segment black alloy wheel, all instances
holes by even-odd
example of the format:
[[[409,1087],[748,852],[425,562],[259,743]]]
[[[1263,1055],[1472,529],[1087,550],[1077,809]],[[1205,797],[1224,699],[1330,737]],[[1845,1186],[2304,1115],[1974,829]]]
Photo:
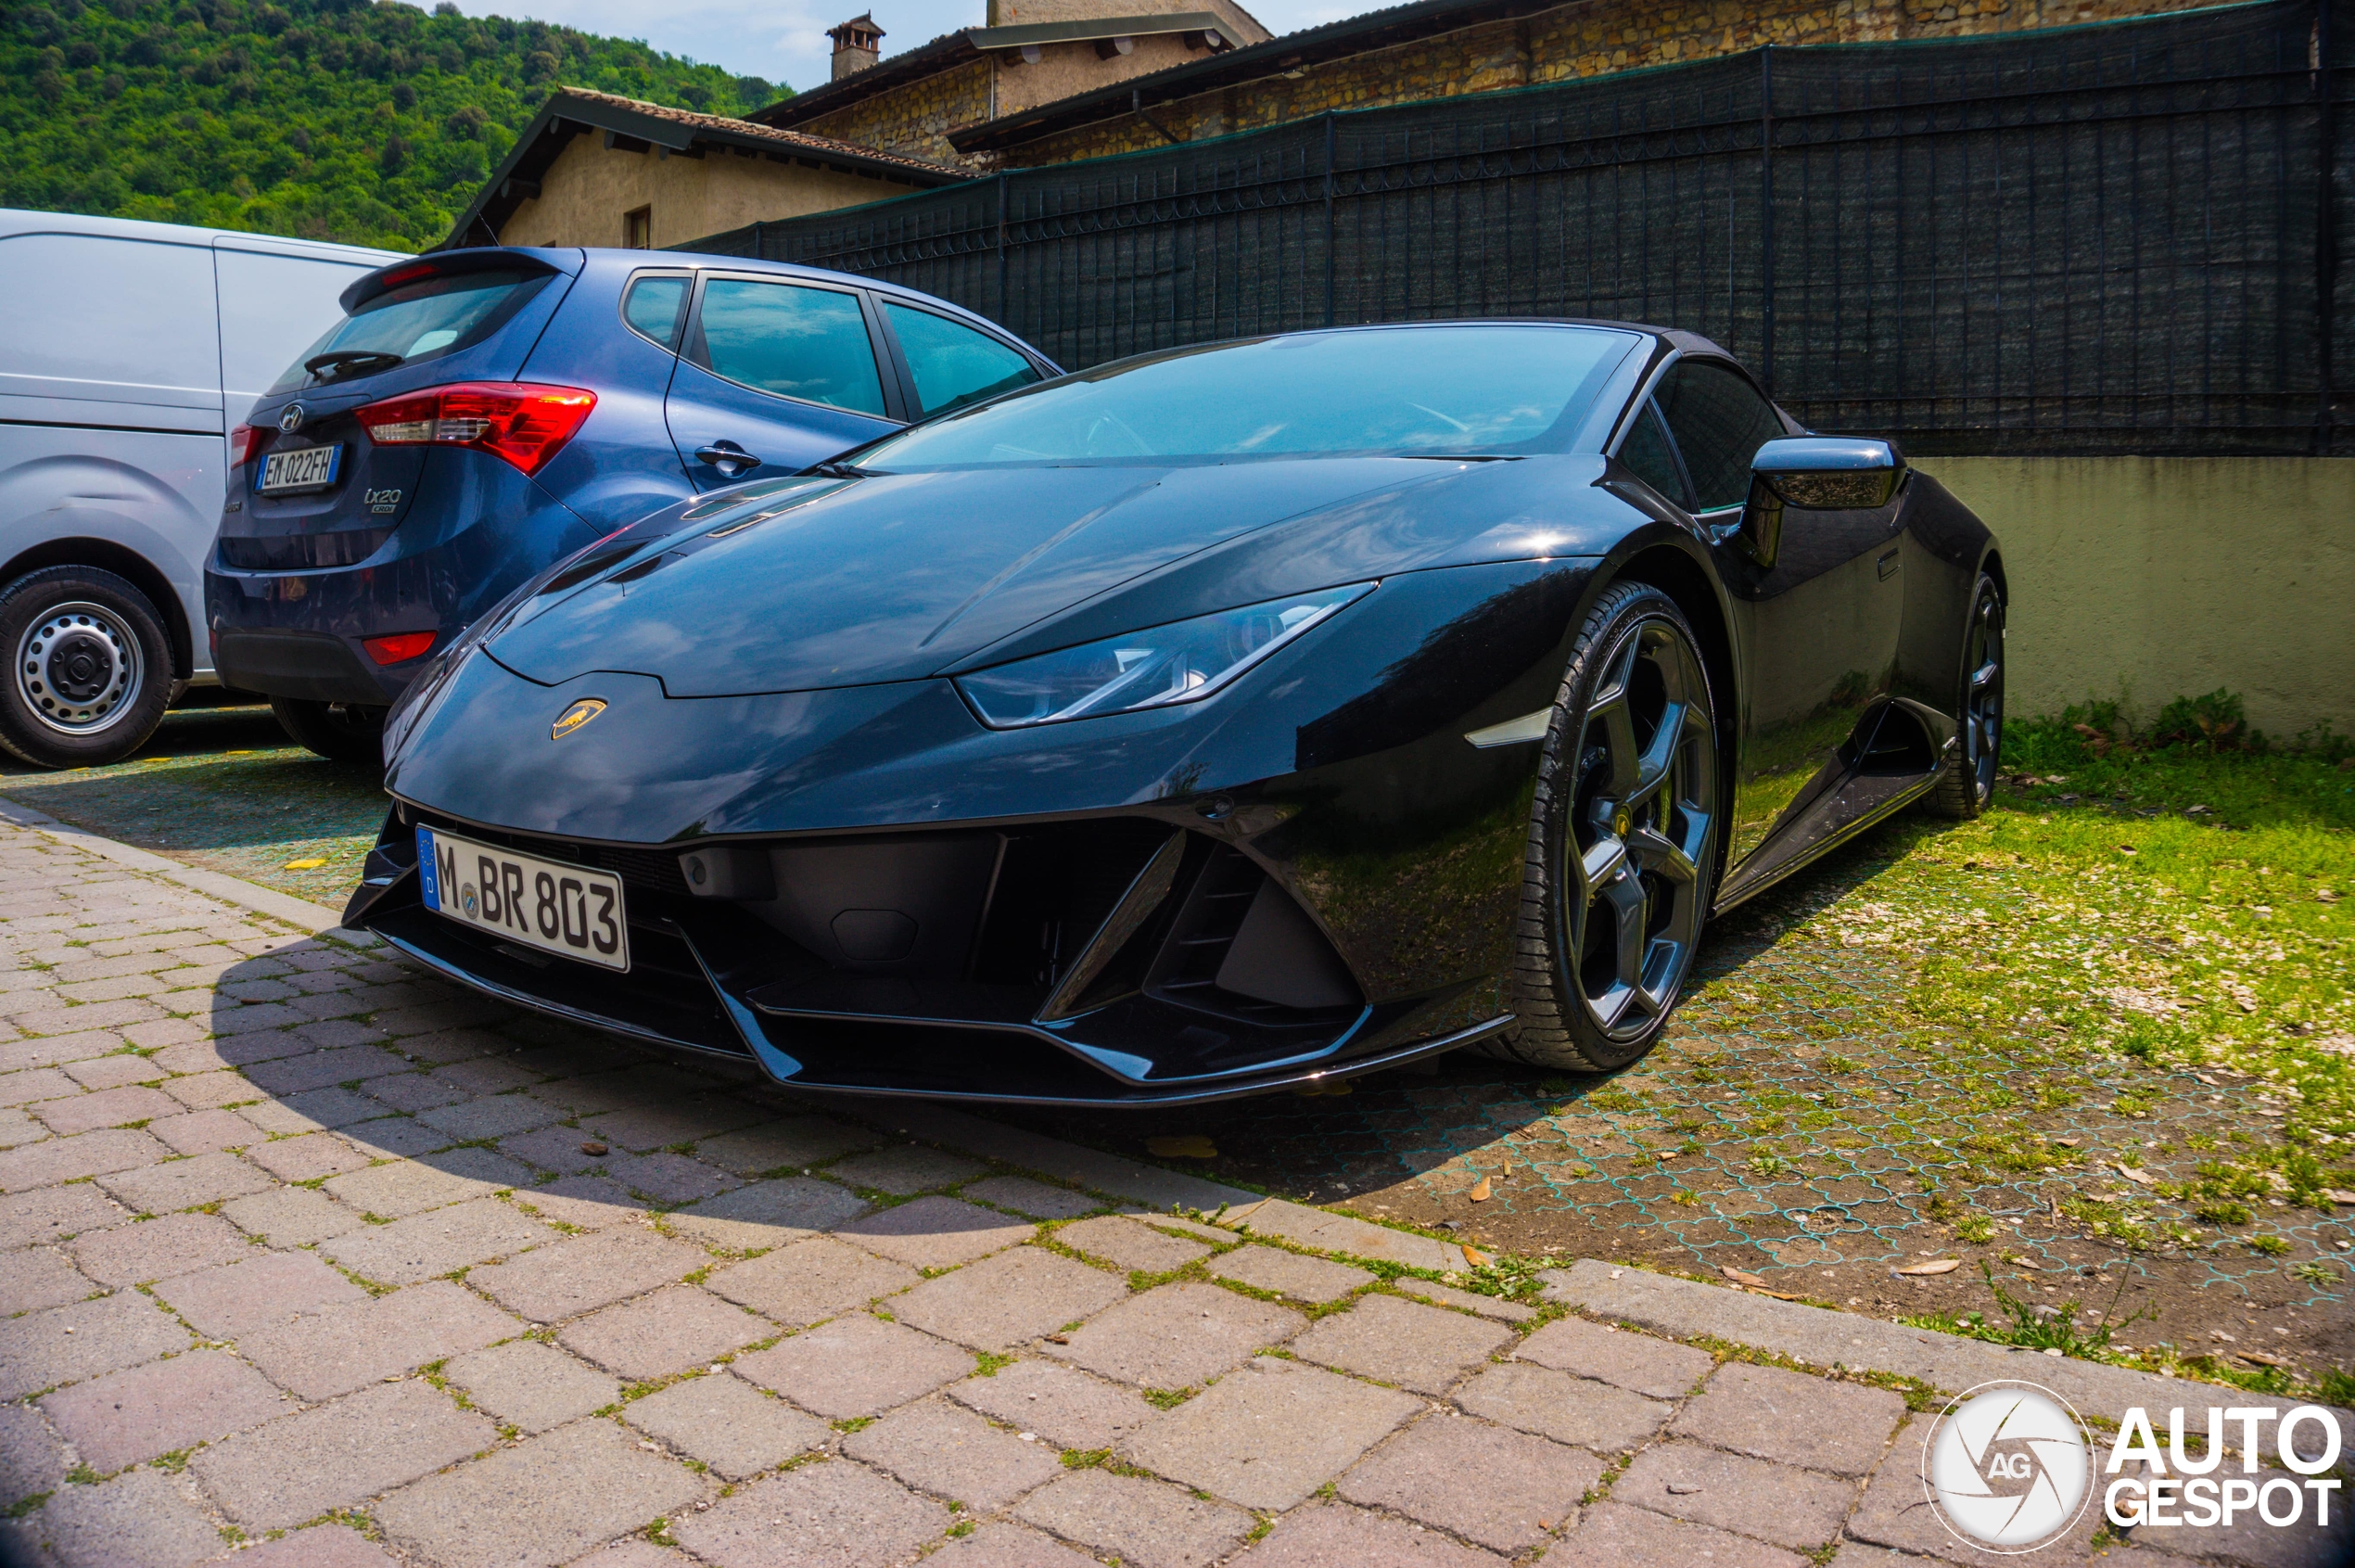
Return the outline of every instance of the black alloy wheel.
[[[55,769],[103,765],[129,757],[149,739],[164,715],[175,676],[170,641],[156,606],[134,584],[111,571],[68,565],[31,572],[0,591],[0,648],[14,657],[13,673],[0,687],[0,746],[22,760]]]
[[[290,739],[325,759],[381,769],[383,765],[382,737],[387,708],[272,696],[270,702],[273,714]]]
[[[2001,756],[2005,669],[2005,603],[1993,579],[1983,573],[1978,579],[1963,636],[1961,682],[1956,710],[1957,738],[1929,801],[1936,814],[1960,820],[1976,819],[1992,800]]]
[[[1516,957],[1517,1035],[1490,1043],[1491,1053],[1537,1065],[1588,1071],[1611,1071],[1639,1060],[1656,1042],[1691,972],[1717,869],[1722,787],[1712,690],[1696,635],[1674,601],[1649,585],[1627,582],[1606,592],[1585,623],[1560,690],[1539,765]]]

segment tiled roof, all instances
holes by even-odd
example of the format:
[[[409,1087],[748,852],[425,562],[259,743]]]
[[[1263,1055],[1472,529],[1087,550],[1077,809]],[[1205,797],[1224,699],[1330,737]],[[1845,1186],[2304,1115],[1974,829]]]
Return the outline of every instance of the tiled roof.
[[[605,105],[703,132],[820,153],[854,156],[870,162],[896,165],[931,174],[952,173],[963,179],[969,172],[934,162],[840,140],[730,117],[681,109],[589,89],[570,86],[560,88],[549,105],[562,117],[561,103],[566,100]]]

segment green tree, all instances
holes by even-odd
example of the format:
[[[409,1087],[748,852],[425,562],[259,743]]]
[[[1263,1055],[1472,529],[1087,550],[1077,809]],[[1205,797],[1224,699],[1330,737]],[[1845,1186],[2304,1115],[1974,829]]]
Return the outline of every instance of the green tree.
[[[791,91],[623,41],[533,21],[466,18],[446,2],[428,12],[390,0],[46,0],[0,15],[0,70],[16,87],[0,100],[0,205],[217,226],[414,250],[439,241],[556,84],[577,85],[704,112],[739,116]]]

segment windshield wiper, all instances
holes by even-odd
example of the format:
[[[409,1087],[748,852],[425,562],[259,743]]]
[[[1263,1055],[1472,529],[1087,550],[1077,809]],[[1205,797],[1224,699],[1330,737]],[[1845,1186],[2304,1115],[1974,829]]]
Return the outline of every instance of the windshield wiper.
[[[404,356],[385,351],[347,350],[331,351],[314,356],[304,362],[305,372],[324,379],[330,378],[331,372],[336,375],[369,373],[388,369],[404,363]]]

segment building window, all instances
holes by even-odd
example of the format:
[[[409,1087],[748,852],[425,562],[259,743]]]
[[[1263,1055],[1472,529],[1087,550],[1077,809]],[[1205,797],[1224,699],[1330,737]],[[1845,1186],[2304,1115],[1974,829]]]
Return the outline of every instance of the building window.
[[[651,209],[648,205],[624,214],[622,246],[630,249],[652,249],[652,230]]]

